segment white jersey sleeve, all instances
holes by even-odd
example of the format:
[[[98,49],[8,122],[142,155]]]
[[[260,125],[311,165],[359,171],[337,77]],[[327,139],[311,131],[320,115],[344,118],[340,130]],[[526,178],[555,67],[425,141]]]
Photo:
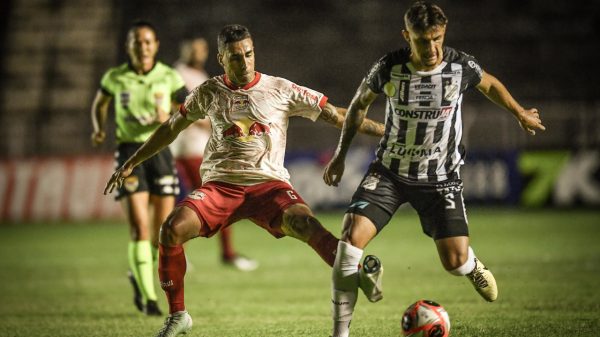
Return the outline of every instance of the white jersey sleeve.
[[[207,113],[215,101],[215,93],[208,89],[208,85],[203,84],[195,88],[186,98],[180,109],[180,113],[186,117],[189,121],[195,121],[199,119],[203,119],[206,117]]]
[[[321,93],[306,87],[298,85],[289,81],[285,81],[288,88],[290,103],[290,107],[289,116],[298,116],[307,118],[316,121],[327,101],[327,97]]]

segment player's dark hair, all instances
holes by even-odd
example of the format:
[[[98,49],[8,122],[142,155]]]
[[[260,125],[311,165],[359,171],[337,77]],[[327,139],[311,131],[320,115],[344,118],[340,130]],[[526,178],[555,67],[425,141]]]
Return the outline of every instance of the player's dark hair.
[[[448,20],[442,9],[438,6],[425,1],[417,1],[405,12],[404,19],[406,28],[411,28],[416,31],[423,32],[432,27],[439,26],[444,26],[447,24]]]
[[[218,47],[218,52],[221,53],[223,52],[227,43],[235,42],[243,40],[251,37],[249,30],[245,26],[237,24],[233,24],[224,26],[219,34],[217,39]]]
[[[131,25],[128,31],[128,35],[140,28],[147,28],[151,30],[154,34],[156,39],[158,40],[158,38],[156,28],[151,22],[144,20],[135,20]]]

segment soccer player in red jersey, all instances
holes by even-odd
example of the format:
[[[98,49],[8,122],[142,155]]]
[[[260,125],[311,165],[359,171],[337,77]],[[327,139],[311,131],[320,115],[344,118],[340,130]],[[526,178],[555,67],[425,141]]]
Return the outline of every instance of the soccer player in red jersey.
[[[176,160],[177,169],[182,187],[181,195],[185,195],[202,185],[199,169],[201,165],[206,145],[210,136],[211,128],[208,119],[200,119],[180,133],[173,143],[169,146]],[[183,79],[188,90],[191,91],[209,79],[208,74],[205,69],[205,64],[209,54],[208,43],[204,38],[199,37],[182,42],[180,50],[180,58],[174,67]],[[242,271],[252,271],[258,267],[258,262],[241,254],[237,253],[233,246],[232,233],[232,226],[222,228],[219,234],[219,239],[221,251],[221,259],[222,263]]]
[[[249,219],[276,237],[290,236],[309,244],[328,265],[333,266],[338,239],[325,229],[313,215],[311,210],[289,183],[289,175],[283,164],[289,117],[298,116],[315,120],[319,119],[341,128],[345,116],[326,100],[323,94],[281,78],[255,72],[255,52],[251,35],[246,27],[239,25],[228,25],[223,28],[218,37],[218,60],[226,73],[212,78],[193,90],[179,110],[150,137],[146,143],[117,170],[107,183],[105,194],[121,184],[136,166],[173,141],[181,131],[198,119],[210,118],[212,131],[201,168],[203,185],[180,203],[161,227],[160,238],[159,276],[169,304],[170,314],[163,327],[158,333],[157,337],[176,336],[191,329],[192,319],[185,309],[183,288],[186,263],[182,243],[199,236],[210,237],[221,229],[241,219]],[[377,136],[383,136],[383,125],[366,119],[359,128],[362,132]]]

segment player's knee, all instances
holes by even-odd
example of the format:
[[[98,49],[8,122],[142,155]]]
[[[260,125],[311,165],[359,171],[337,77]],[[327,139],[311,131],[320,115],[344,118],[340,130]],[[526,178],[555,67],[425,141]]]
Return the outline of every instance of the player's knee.
[[[182,244],[185,242],[182,231],[180,230],[182,226],[181,223],[182,223],[182,219],[176,216],[175,212],[172,212],[163,223],[160,229],[159,240],[160,244],[169,246],[173,246]]]

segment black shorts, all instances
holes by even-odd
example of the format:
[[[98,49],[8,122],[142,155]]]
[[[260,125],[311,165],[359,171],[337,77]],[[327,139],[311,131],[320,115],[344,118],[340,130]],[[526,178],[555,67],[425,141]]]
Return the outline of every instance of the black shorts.
[[[179,183],[174,161],[173,157],[168,147],[162,150],[136,167],[130,176],[124,179],[123,185],[117,189],[117,200],[123,197],[138,192],[147,191],[151,194],[160,196],[179,195]],[[121,143],[118,146],[115,156],[118,167],[122,166],[127,159],[143,144],[139,143]]]
[[[469,235],[467,222],[462,193],[463,187],[462,181],[458,178],[452,178],[442,182],[434,183],[409,183],[377,162],[371,164],[360,185],[354,194],[347,212],[362,215],[370,219],[380,231],[385,227],[399,206],[406,202],[410,203],[419,215],[423,232],[434,239]]]

